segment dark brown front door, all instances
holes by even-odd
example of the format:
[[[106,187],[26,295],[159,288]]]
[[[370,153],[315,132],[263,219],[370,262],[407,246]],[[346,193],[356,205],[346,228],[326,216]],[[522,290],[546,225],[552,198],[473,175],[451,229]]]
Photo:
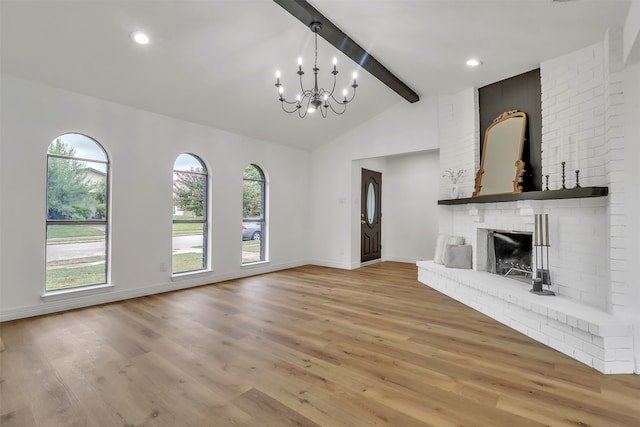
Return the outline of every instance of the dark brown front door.
[[[361,262],[369,261],[381,258],[381,173],[362,168],[361,195]]]

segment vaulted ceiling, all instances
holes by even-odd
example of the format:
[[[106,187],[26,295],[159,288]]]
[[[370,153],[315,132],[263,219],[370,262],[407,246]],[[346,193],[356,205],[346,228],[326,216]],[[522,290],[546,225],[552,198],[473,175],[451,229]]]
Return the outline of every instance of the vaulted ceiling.
[[[274,85],[276,68],[280,70],[286,88],[296,85],[297,56],[302,56],[308,68],[313,56],[313,35],[308,28],[271,0],[79,1],[0,1],[1,69],[4,73],[180,119],[294,147],[312,149],[400,103],[407,102],[365,71],[360,69],[358,95],[343,116],[297,118],[281,111]],[[601,41],[607,28],[622,28],[630,0],[585,0],[563,1],[539,0],[366,0],[316,0],[309,2],[422,97],[453,93],[465,88],[482,86],[538,67],[541,62]],[[320,82],[328,80],[332,57],[336,57],[346,87],[349,75],[359,67],[323,40],[319,40]],[[138,29],[148,33],[152,42],[145,46],[133,44],[128,36]],[[473,70],[464,64],[469,57],[481,58],[483,65]]]

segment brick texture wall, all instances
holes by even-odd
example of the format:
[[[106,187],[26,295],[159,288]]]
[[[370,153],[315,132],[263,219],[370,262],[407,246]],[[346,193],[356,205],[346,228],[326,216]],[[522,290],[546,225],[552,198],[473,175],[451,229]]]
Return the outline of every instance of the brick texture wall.
[[[478,129],[479,125],[477,89],[469,89],[455,95],[439,97],[440,167],[441,177],[440,184],[440,195],[442,199],[450,198],[451,181],[443,176],[448,169],[455,171],[464,170],[465,174],[458,183],[460,190],[460,197],[468,197],[472,195],[476,172],[479,167],[480,162]]]
[[[622,76],[623,61],[622,30],[611,30],[606,34],[604,42],[605,50],[604,66],[605,70],[604,89],[604,114],[605,136],[607,185],[609,189],[609,204],[607,209],[609,233],[609,240],[611,312],[615,314],[626,314],[630,307],[630,291],[629,284],[626,279],[627,259],[626,255],[627,245],[627,213],[625,203],[625,186],[624,109],[624,100]]]
[[[623,199],[624,142],[623,133],[623,96],[621,89],[622,47],[621,31],[607,34],[604,41],[541,64],[542,134],[542,159],[543,175],[549,175],[550,189],[561,188],[561,162],[565,160],[566,188],[576,186],[575,169],[581,169],[580,184],[584,186],[609,186],[610,196],[606,198],[553,201],[535,201],[449,207],[441,207],[440,233],[462,235],[474,246],[474,268],[484,270],[484,259],[478,230],[491,229],[532,231],[534,213],[549,213],[552,245],[550,252],[552,281],[558,294],[611,313],[624,310],[628,301],[628,285],[625,279],[626,263],[624,259],[626,223]],[[480,164],[477,100],[477,91],[469,89],[458,94],[440,98],[441,171],[464,169],[468,171],[460,184],[462,197],[469,197],[473,190],[475,172]],[[448,198],[451,184],[447,178],[442,178],[440,184],[441,198]]]
[[[632,330],[637,326],[637,283],[631,283],[628,261],[629,203],[625,203],[630,183],[625,181],[625,143],[625,109],[622,31],[610,30],[600,42],[541,64],[542,138],[542,175],[549,175],[550,190],[561,188],[561,161],[565,162],[565,186],[570,189],[576,185],[575,170],[580,169],[580,186],[608,186],[610,196],[602,198],[534,201],[440,206],[440,234],[462,235],[473,248],[473,270],[459,277],[449,269],[437,272],[429,266],[423,283],[443,281],[438,286],[484,312],[604,372],[639,372],[633,354],[638,352],[640,335]],[[560,297],[553,300],[570,304],[574,313],[590,318],[589,309],[605,315],[602,325],[609,325],[613,329],[605,334],[588,329],[589,334],[571,324],[562,327],[563,333],[548,334],[544,331],[549,320],[543,316],[525,327],[520,324],[535,316],[521,307],[516,310],[499,298],[488,305],[482,289],[474,289],[471,293],[477,292],[477,303],[471,303],[467,287],[492,280],[485,277],[476,280],[473,275],[486,269],[486,229],[532,231],[536,213],[549,213],[551,245],[549,254],[552,288]],[[461,183],[460,197],[470,197],[473,190],[475,173],[479,166],[479,136],[477,91],[470,89],[455,95],[440,97],[440,167],[443,174],[448,169],[465,169],[467,173]],[[440,198],[449,198],[450,181],[443,177],[440,182]],[[562,324],[569,314],[559,309]]]

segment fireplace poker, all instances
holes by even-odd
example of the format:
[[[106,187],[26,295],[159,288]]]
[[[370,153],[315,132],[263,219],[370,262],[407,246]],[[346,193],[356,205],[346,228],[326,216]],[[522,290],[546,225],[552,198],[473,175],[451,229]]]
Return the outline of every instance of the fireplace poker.
[[[549,215],[547,214],[545,214],[545,230],[546,242],[546,246],[550,246],[549,241]]]
[[[539,241],[540,247],[540,253],[541,271],[540,278],[542,279],[542,283],[544,283],[544,273],[545,269],[544,260],[544,236],[543,229],[544,227],[542,214],[538,214],[539,219],[538,224],[539,222],[539,233],[540,237]]]
[[[545,213],[546,242],[546,250],[547,266],[547,270],[546,275],[548,283],[545,283],[549,286],[551,286],[550,273],[549,252],[550,243],[549,234],[549,215]]]

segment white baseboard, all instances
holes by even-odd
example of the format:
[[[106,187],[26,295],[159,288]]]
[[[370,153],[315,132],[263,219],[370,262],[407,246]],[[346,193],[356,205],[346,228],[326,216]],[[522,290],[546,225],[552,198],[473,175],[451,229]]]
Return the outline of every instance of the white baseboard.
[[[398,257],[385,257],[384,261],[390,261],[394,262],[409,263],[414,264],[418,261],[426,259],[424,258],[418,258]]]
[[[315,265],[326,267],[349,270],[353,270],[362,267],[386,261],[400,262],[414,264],[421,259],[393,257],[390,258],[386,258],[378,259],[366,262],[362,262],[358,261],[346,263],[347,262],[340,262],[321,260],[314,259],[309,262],[310,264]]]
[[[358,262],[357,264],[351,263],[337,262],[333,261],[319,260],[315,259],[310,261],[309,264],[320,266],[347,270],[351,270],[359,267],[360,265]]]
[[[384,260],[380,258],[369,261],[359,263],[359,267],[363,267],[380,263]]]

